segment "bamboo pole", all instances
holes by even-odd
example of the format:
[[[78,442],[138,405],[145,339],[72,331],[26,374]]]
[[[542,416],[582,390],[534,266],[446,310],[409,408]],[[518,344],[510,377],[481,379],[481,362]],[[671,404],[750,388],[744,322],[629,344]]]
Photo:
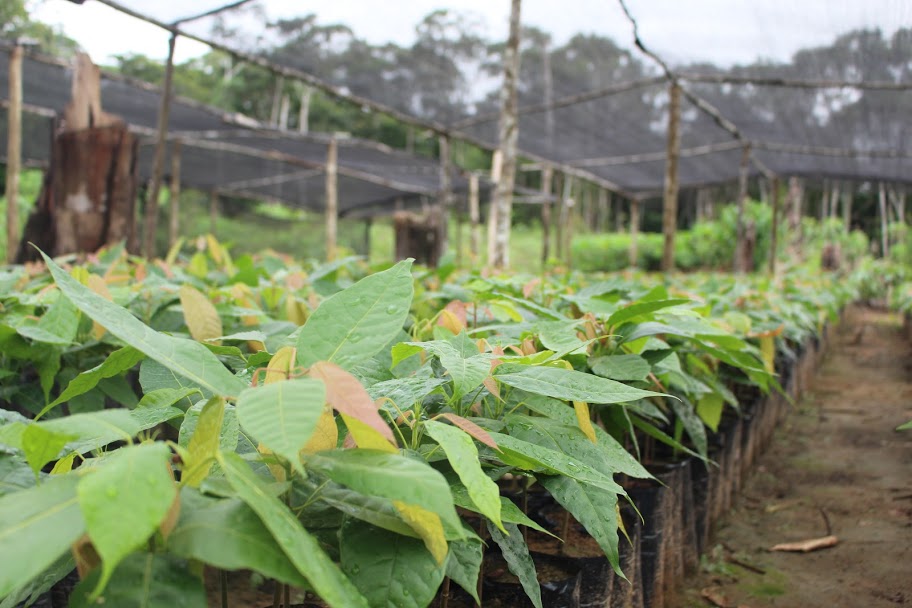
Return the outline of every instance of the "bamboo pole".
[[[178,238],[179,230],[179,210],[180,206],[179,202],[181,185],[181,141],[178,139],[172,142],[171,155],[171,176],[169,200],[169,248],[173,247]]]
[[[501,176],[496,185],[492,206],[496,209],[496,225],[494,230],[493,255],[488,261],[490,266],[500,269],[506,269],[510,266],[509,252],[512,215],[512,196],[515,182],[518,135],[518,98],[517,83],[519,78],[520,56],[519,52],[521,0],[512,0],[509,32],[509,36],[504,54],[504,78],[501,93],[501,117],[499,127],[499,149],[502,161]]]
[[[19,247],[19,229],[18,202],[19,182],[21,163],[21,141],[23,92],[22,85],[22,69],[23,47],[18,44],[10,50],[8,74],[9,100],[9,108],[7,114],[7,155],[5,193],[7,207],[6,211],[7,263],[11,264],[15,262]]]
[[[209,233],[216,237],[217,231],[217,221],[219,209],[219,190],[214,189],[210,191],[209,208]]]
[[[739,175],[739,186],[737,204],[736,239],[735,252],[733,263],[733,270],[737,273],[742,273],[746,270],[743,264],[743,250],[745,237],[744,214],[748,188],[748,175],[751,152],[751,148],[749,144],[744,144],[742,151],[742,157]]]
[[[477,262],[479,254],[480,234],[479,185],[479,177],[477,173],[473,172],[469,175],[469,185],[468,200],[470,227],[470,252],[473,265]]]
[[[667,273],[674,271],[674,246],[677,224],[678,180],[678,155],[680,148],[680,103],[681,93],[680,86],[674,81],[670,86],[670,97],[668,115],[667,149],[663,206],[663,226],[664,244],[662,260],[662,271]]]
[[[772,220],[770,250],[769,257],[768,268],[770,276],[775,276],[776,270],[779,225],[780,207],[780,182],[778,177],[773,177],[771,185]]]
[[[313,93],[313,89],[310,87],[305,87],[301,96],[298,120],[298,130],[302,133],[309,133],[309,121],[310,107]]]
[[[551,195],[553,176],[553,167],[547,164],[542,166],[541,179],[541,190],[543,197],[541,214],[542,228],[542,249],[541,258],[543,266],[547,264],[550,252],[551,218],[552,210]]]
[[[629,267],[636,268],[638,261],[638,239],[640,218],[639,207],[640,201],[635,198],[630,200],[630,234]]]
[[[169,47],[165,70],[158,117],[157,136],[151,183],[145,209],[143,240],[143,255],[150,260],[155,254],[155,238],[157,225],[159,193],[161,186],[172,91],[174,56],[177,34],[172,32],[169,42]]]
[[[337,140],[333,137],[328,143],[325,179],[325,218],[326,240],[326,261],[332,261],[336,258],[337,238],[338,203],[337,176],[338,152]]]
[[[886,201],[886,196],[884,183],[881,181],[879,184],[879,211],[881,223],[881,247],[882,257],[886,258],[889,254],[889,240]]]

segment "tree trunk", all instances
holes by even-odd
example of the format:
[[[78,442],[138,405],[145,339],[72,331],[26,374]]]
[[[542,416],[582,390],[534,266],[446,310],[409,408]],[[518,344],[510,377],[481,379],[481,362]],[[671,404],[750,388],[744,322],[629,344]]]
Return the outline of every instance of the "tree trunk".
[[[34,260],[40,257],[28,243],[33,242],[45,252],[55,256],[71,253],[93,252],[106,245],[111,245],[121,241],[132,242],[135,228],[135,201],[138,183],[137,167],[138,140],[121,120],[100,110],[100,73],[87,56],[79,54],[74,72],[72,99],[65,110],[62,127],[55,135],[52,143],[50,166],[44,176],[40,194],[28,221],[17,254],[17,263]]]
[[[492,204],[495,209],[496,226],[494,232],[493,255],[488,261],[493,268],[505,269],[509,267],[509,250],[512,213],[512,196],[515,180],[518,131],[518,105],[517,82],[519,77],[520,57],[519,49],[520,33],[520,18],[521,0],[512,0],[509,37],[504,54],[504,78],[501,99],[502,104],[499,133],[499,150],[502,156],[502,172],[496,186],[495,194]]]

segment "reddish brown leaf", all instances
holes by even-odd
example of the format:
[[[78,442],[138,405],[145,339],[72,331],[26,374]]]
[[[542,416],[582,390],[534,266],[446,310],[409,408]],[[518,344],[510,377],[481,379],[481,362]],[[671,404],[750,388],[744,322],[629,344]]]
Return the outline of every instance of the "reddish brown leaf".
[[[488,391],[494,396],[498,399],[501,399],[499,387],[493,377],[489,376],[483,382],[483,384]]]
[[[535,289],[541,282],[541,278],[536,278],[531,281],[527,283],[523,286],[522,292],[525,298],[529,298]]]
[[[494,449],[499,450],[498,446],[491,436],[482,428],[472,421],[457,415],[449,413],[440,415],[445,418],[480,442]]]
[[[392,431],[380,415],[377,406],[357,378],[342,368],[332,363],[326,362],[318,362],[310,368],[308,375],[323,381],[325,385],[327,402],[337,411],[360,421],[373,428],[394,445],[395,441]]]

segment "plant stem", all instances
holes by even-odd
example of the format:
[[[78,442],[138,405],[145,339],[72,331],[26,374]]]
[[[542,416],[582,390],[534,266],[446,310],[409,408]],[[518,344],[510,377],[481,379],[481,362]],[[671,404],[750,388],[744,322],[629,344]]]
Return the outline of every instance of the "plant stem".
[[[282,585],[279,581],[275,581],[275,584],[273,598],[273,608],[279,608],[280,604],[281,596]]]
[[[222,608],[228,608],[228,576],[226,570],[220,570],[220,580],[221,600],[221,604]]]
[[[283,601],[284,608],[289,608],[290,604],[290,586],[287,584],[283,585],[284,595],[284,603]]]
[[[440,603],[439,608],[447,608],[450,590],[450,577],[445,577],[442,584],[441,593],[441,599]]]
[[[564,542],[560,544],[560,549],[563,554],[569,534],[570,522],[570,512],[565,509],[561,532],[561,536]]]

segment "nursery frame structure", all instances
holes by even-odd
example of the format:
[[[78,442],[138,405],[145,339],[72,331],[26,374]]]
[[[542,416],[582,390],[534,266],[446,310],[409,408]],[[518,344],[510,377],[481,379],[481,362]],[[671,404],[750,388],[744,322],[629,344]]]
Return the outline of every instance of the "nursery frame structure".
[[[739,209],[743,207],[749,178],[769,179],[775,216],[779,211],[780,182],[793,177],[828,181],[827,214],[836,215],[840,190],[845,194],[851,182],[880,183],[882,219],[886,223],[885,184],[906,184],[912,174],[912,152],[909,148],[908,92],[912,87],[912,32],[898,26],[890,37],[870,28],[842,35],[830,47],[800,50],[789,62],[763,61],[728,68],[672,61],[697,34],[682,23],[679,42],[654,52],[655,36],[637,20],[638,2],[596,3],[577,0],[577,15],[630,24],[636,52],[626,51],[604,38],[581,36],[555,49],[556,34],[531,26],[520,35],[520,2],[513,2],[510,37],[507,45],[458,47],[455,35],[443,30],[437,37],[440,46],[405,68],[382,47],[369,47],[369,56],[381,64],[374,79],[327,60],[317,52],[290,52],[288,35],[283,46],[246,48],[231,24],[249,24],[250,1],[208,0],[195,15],[176,15],[166,7],[151,9],[136,0],[95,0],[170,33],[166,79],[156,122],[151,121],[154,92],[143,88],[145,114],[135,122],[145,136],[146,170],[154,197],[168,166],[167,142],[182,141],[182,181],[192,185],[200,154],[256,158],[251,175],[219,187],[268,198],[301,201],[334,216],[332,197],[324,194],[331,138],[273,129],[268,133],[238,116],[219,115],[181,99],[170,103],[174,47],[179,37],[201,42],[242,62],[271,72],[277,80],[275,107],[279,106],[280,83],[295,81],[332,97],[439,136],[443,152],[459,139],[492,152],[491,181],[502,182],[496,192],[511,193],[514,158],[526,159],[519,170],[540,172],[541,193],[527,199],[541,204],[546,233],[543,255],[546,259],[550,227],[568,217],[575,197],[588,209],[607,206],[608,191],[630,201],[630,230],[636,234],[642,201],[662,196],[665,240],[664,269],[671,270],[680,189],[739,181]],[[404,158],[400,153],[365,142],[339,141],[340,213],[391,208],[399,194],[435,196],[446,217],[452,189],[470,190],[445,152],[439,162]],[[396,70],[430,75],[443,55],[460,52],[448,65],[459,71],[452,91],[434,90],[439,83],[412,80],[416,90],[403,94]],[[908,23],[908,8],[896,0],[884,0],[871,9],[897,24]],[[489,73],[513,73],[500,88],[481,93],[474,75],[486,64]],[[812,6],[790,9],[796,20],[818,21],[827,15]],[[752,15],[771,32],[774,4]],[[711,9],[693,7],[693,22],[712,21]],[[358,38],[344,36],[324,42],[355,49]],[[545,11],[539,0],[525,0],[522,11]],[[843,217],[851,222],[851,198],[843,196]],[[506,123],[516,120],[514,153]],[[456,100],[435,105],[427,101],[435,94]],[[551,222],[553,200],[561,201],[557,222]],[[251,33],[260,42],[276,31]],[[508,221],[490,234],[508,230]],[[744,228],[739,218],[738,243]]]

